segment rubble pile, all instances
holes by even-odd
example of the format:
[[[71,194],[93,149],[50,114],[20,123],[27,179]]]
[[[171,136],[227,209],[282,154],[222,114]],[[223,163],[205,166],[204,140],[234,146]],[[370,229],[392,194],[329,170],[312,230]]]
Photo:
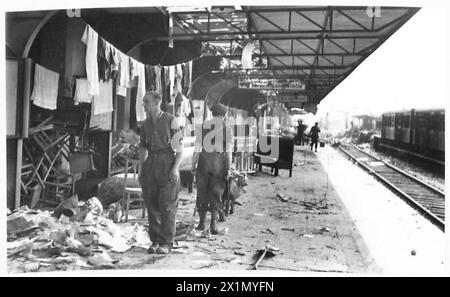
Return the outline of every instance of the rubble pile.
[[[63,270],[103,269],[108,268],[114,268],[118,261],[114,259],[113,253],[122,253],[134,247],[147,249],[151,243],[147,232],[142,226],[138,225],[123,224],[117,225],[110,220],[103,216],[101,206],[96,199],[91,199],[86,202],[79,202],[73,215],[67,216],[71,212],[66,210],[55,212],[59,209],[65,208],[60,205],[54,212],[37,210],[31,210],[25,206],[14,212],[8,211],[7,224],[7,247],[8,267],[9,273],[20,272],[29,272]]]

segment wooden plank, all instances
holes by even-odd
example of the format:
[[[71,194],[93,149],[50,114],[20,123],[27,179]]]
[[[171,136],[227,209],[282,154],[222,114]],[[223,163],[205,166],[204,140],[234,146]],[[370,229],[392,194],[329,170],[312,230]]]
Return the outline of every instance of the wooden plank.
[[[112,148],[111,150],[112,144],[112,132],[110,132],[108,133],[109,137],[108,154],[108,169],[107,176],[110,177],[111,177],[111,173],[112,157]]]
[[[49,124],[47,125],[42,126],[38,127],[35,127],[30,129],[29,133],[32,134],[44,131],[49,130],[54,128],[54,124]]]
[[[16,209],[20,208],[20,204],[21,184],[22,183],[21,178],[22,158],[23,150],[22,152],[23,146],[23,139],[18,139],[17,146],[17,150],[16,171],[16,176],[15,197],[15,206],[14,204],[15,209]]]
[[[22,126],[22,136],[23,138],[27,138],[29,134],[29,127],[30,107],[31,85],[33,63],[31,59],[27,58],[24,61],[24,69],[23,100],[23,114],[22,121],[23,119]]]

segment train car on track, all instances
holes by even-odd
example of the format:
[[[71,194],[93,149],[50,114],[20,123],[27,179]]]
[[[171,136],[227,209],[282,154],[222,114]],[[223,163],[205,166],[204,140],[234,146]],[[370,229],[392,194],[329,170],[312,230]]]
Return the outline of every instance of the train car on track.
[[[438,163],[443,165],[445,160],[445,109],[421,110],[417,110],[413,109],[408,111],[392,112],[387,112],[382,115],[381,128],[381,137],[375,137],[374,142],[374,146],[376,150],[384,148],[391,149],[417,156],[417,157]]]

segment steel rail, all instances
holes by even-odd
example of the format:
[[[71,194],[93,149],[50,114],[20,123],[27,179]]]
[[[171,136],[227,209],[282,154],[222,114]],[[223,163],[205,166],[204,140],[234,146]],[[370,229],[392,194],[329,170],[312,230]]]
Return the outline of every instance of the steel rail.
[[[432,223],[437,226],[440,230],[445,231],[445,222],[433,213],[418,202],[413,198],[380,174],[359,160],[349,152],[341,146],[338,148],[351,159],[358,163],[362,167],[375,177],[385,184],[389,188],[395,192],[410,205],[417,210],[426,218]],[[403,174],[403,172],[399,171],[398,172]],[[379,160],[377,157],[375,160]],[[368,155],[365,151],[364,153]],[[420,183],[423,184],[423,182]]]

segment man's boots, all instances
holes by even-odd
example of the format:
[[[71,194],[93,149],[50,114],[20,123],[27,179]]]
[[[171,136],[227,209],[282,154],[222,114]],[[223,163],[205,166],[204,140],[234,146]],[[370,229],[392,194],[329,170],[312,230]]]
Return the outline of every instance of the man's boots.
[[[218,222],[225,222],[225,217],[224,210],[219,210],[219,218]]]
[[[218,234],[217,222],[218,220],[219,215],[219,211],[217,210],[213,210],[211,211],[211,215],[210,230],[211,234]]]
[[[199,215],[200,219],[199,223],[196,229],[199,230],[205,230],[206,211],[199,211]]]

